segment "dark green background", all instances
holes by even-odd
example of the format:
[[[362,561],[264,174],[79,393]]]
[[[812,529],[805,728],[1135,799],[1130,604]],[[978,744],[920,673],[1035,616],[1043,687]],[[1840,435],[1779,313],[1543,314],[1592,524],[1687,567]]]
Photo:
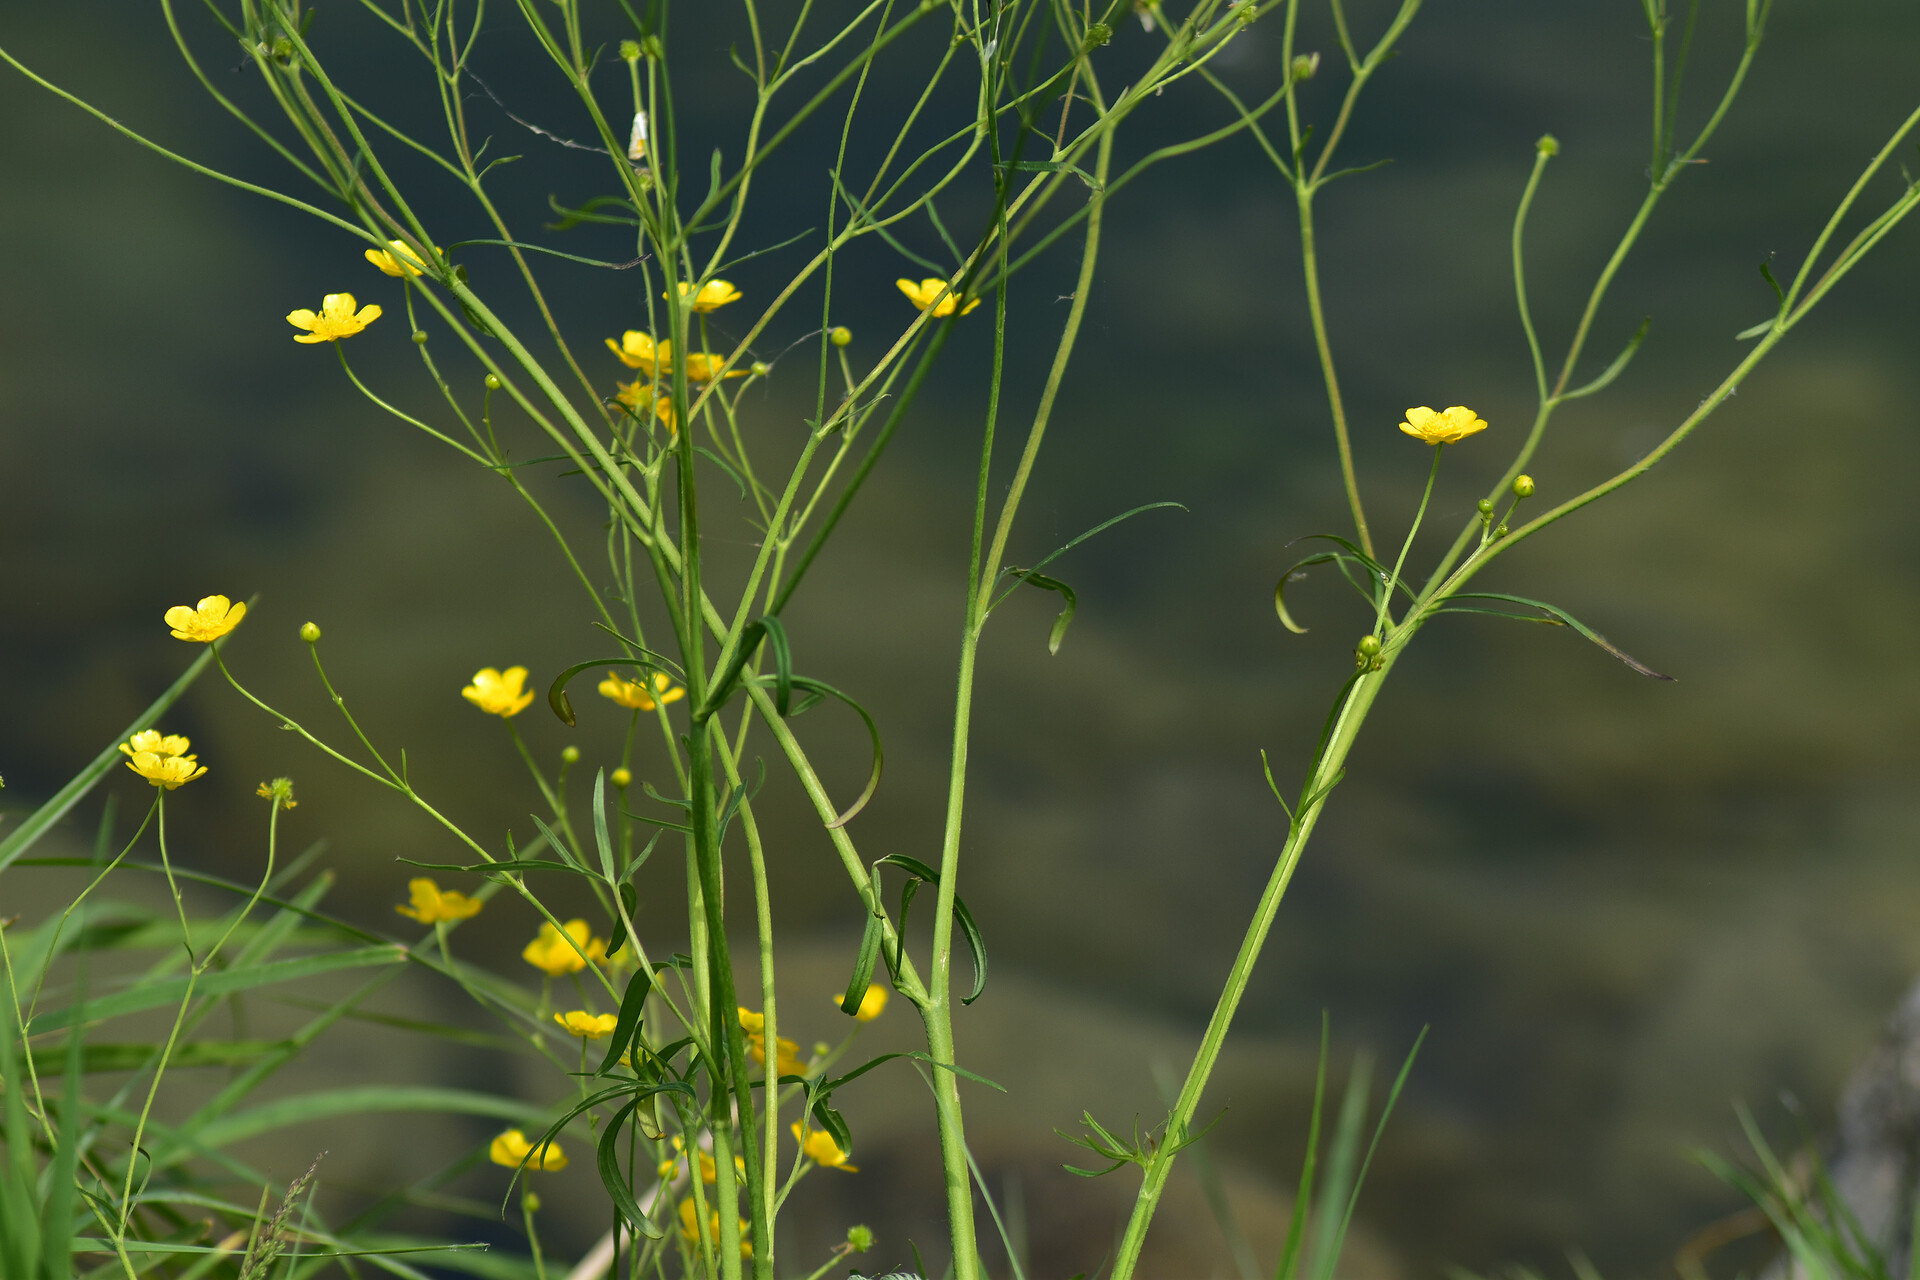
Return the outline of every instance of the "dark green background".
[[[1447,618],[1398,667],[1284,907],[1216,1093],[1231,1110],[1214,1144],[1267,1226],[1300,1145],[1320,1010],[1330,1012],[1338,1062],[1363,1049],[1391,1062],[1433,1027],[1361,1213],[1372,1260],[1407,1277],[1588,1250],[1608,1274],[1656,1275],[1685,1234],[1738,1204],[1687,1153],[1736,1148],[1730,1101],[1744,1099],[1784,1132],[1783,1089],[1819,1123],[1919,958],[1915,512],[1920,249],[1900,231],[1681,452],[1629,491],[1502,560],[1484,585],[1555,600],[1679,682],[1646,682],[1565,632]],[[1149,1064],[1185,1060],[1285,828],[1260,778],[1258,748],[1296,770],[1365,618],[1326,584],[1300,592],[1308,637],[1282,631],[1268,601],[1290,539],[1344,519],[1299,280],[1291,200],[1244,139],[1161,169],[1112,203],[1104,271],[1012,555],[1022,562],[1127,506],[1175,499],[1063,560],[1081,611],[1059,656],[1045,654],[1046,601],[1015,599],[987,634],[979,688],[965,889],[992,946],[996,985],[958,1021],[962,1056],[1016,1090],[975,1104],[988,1163],[1018,1176],[1040,1276],[1094,1268],[1127,1187],[1073,1184],[1051,1131],[1093,1104],[1110,1123],[1157,1111]],[[406,744],[421,789],[494,842],[532,806],[504,738],[456,695],[473,668],[525,662],[540,680],[599,649],[577,586],[505,488],[359,400],[326,350],[294,346],[281,315],[344,288],[391,310],[350,352],[383,393],[425,408],[398,294],[341,234],[168,165],[9,73],[0,77],[0,706],[0,765],[13,806],[53,790],[190,656],[158,624],[165,607],[215,590],[262,599],[229,653],[268,699],[325,723],[295,626],[320,621],[333,676],[381,743]],[[1649,47],[1638,4],[1430,2],[1361,106],[1344,157],[1396,160],[1321,197],[1323,279],[1375,529],[1397,542],[1428,457],[1393,429],[1406,405],[1470,403],[1494,428],[1450,453],[1417,565],[1461,519],[1522,434],[1532,391],[1506,263],[1509,220],[1540,132],[1563,142],[1532,216],[1530,275],[1543,338],[1556,351],[1645,181]],[[1699,167],[1678,183],[1602,311],[1588,362],[1596,370],[1650,313],[1649,343],[1614,391],[1564,410],[1532,471],[1553,502],[1621,465],[1682,419],[1742,353],[1731,336],[1769,312],[1759,261],[1787,274],[1858,167],[1913,105],[1920,13],[1898,0],[1781,3],[1747,92]],[[867,852],[936,855],[987,313],[971,317],[855,514],[788,616],[800,667],[862,697],[888,735],[887,782],[854,831]],[[450,841],[314,755],[209,680],[171,716],[213,771],[177,798],[180,857],[235,875],[258,865],[261,777],[296,777],[298,838],[328,838],[341,912],[386,927],[408,871],[392,859],[450,860]],[[164,145],[259,180],[289,181],[184,75],[151,6],[100,2],[0,8],[0,43]],[[792,950],[802,1041],[838,1032],[823,1001],[849,960],[859,909],[789,785],[766,796],[781,945]],[[850,1105],[867,1172],[810,1186],[809,1249],[866,1215],[890,1242],[939,1240],[918,1083]],[[731,29],[690,8],[675,35],[690,150],[737,149],[744,84],[723,60]],[[475,100],[477,126],[529,158],[504,177],[519,226],[603,189],[592,159],[550,147]],[[1015,285],[1011,424],[1022,425],[1072,287],[1065,259],[1044,261]],[[864,360],[908,317],[891,279],[917,271],[872,241],[841,264],[836,309]],[[582,357],[643,314],[634,277],[565,266],[549,273]],[[526,55],[505,7],[482,66],[519,113],[577,137],[586,129]],[[757,242],[817,225],[825,142],[809,140],[764,178]],[[384,93],[406,67],[334,0],[314,28],[322,53]],[[1731,61],[1737,6],[1708,0],[1684,119],[1696,125]],[[764,439],[785,440],[811,406],[805,347],[753,398]],[[520,720],[545,759],[572,740],[605,761],[621,725],[596,705],[572,738],[537,706]],[[1218,120],[1204,96],[1171,92],[1137,123],[1136,150]],[[1304,100],[1323,128],[1344,81],[1322,11],[1309,4],[1300,46],[1327,55]],[[532,913],[504,902],[462,938],[513,973]],[[1279,75],[1279,21],[1254,26],[1224,70],[1250,90]],[[850,794],[865,746],[826,714],[809,726]],[[599,519],[578,481],[538,482],[589,548]],[[798,261],[795,249],[732,273],[755,307]],[[877,120],[918,87],[907,58],[869,88]],[[1150,45],[1130,20],[1106,52],[1115,86]],[[203,43],[212,76],[256,105],[233,50]],[[665,877],[643,907],[665,951],[679,915]],[[813,326],[816,301],[774,325],[768,358]],[[480,287],[510,288],[504,263],[466,250]],[[481,1068],[437,1059],[392,1065],[460,1080]],[[723,566],[752,538],[742,524],[715,535]],[[622,258],[616,240],[589,232],[563,247]],[[1182,1218],[1161,1236],[1204,1241],[1212,1228]],[[449,239],[484,233],[446,204]],[[908,1044],[904,1008],[878,1029]]]

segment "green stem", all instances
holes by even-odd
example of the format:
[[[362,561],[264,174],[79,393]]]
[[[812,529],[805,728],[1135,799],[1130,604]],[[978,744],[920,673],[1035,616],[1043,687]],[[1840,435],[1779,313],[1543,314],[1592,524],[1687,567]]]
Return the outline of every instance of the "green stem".
[[[1400,581],[1400,573],[1423,520],[1436,480],[1445,443],[1435,443],[1433,447],[1433,458],[1425,488],[1414,518],[1389,578],[1382,586],[1374,631],[1375,636],[1382,635],[1389,623],[1393,593]]]

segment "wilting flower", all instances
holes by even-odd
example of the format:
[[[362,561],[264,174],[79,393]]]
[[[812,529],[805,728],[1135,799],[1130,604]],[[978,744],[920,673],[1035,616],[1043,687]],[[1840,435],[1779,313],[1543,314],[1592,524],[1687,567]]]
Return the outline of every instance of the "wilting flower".
[[[651,678],[651,688],[646,682],[626,680],[609,670],[608,677],[598,685],[598,693],[620,706],[641,711],[652,711],[659,705],[670,704],[685,697],[685,688],[673,685],[667,674],[656,672]]]
[[[823,1129],[805,1130],[800,1122],[796,1121],[790,1126],[805,1155],[823,1167],[840,1169],[847,1172],[858,1172],[857,1167],[848,1164],[848,1155],[839,1148],[830,1133]]]
[[[1454,443],[1487,428],[1489,424],[1466,406],[1453,406],[1440,413],[1423,406],[1406,410],[1406,420],[1399,425],[1403,432],[1431,445]]]
[[[248,608],[244,602],[236,604],[223,595],[211,595],[202,599],[193,607],[178,605],[169,608],[163,616],[174,638],[194,642],[209,643],[231,632],[245,617]]]
[[[434,880],[422,877],[411,879],[408,883],[412,904],[395,906],[396,912],[425,924],[432,924],[442,921],[456,921],[471,918],[481,910],[483,903],[457,891],[440,889]]]
[[[691,304],[692,310],[701,313],[710,312],[739,299],[742,295],[729,281],[715,279],[703,285],[693,297]],[[681,282],[676,286],[680,296],[684,301],[691,290],[690,283]]]
[[[163,756],[182,756],[189,759],[195,758],[187,754],[190,748],[190,739],[181,735],[163,735],[156,730],[149,729],[134,734],[127,742],[120,745],[119,749],[130,757],[143,752]]]
[[[598,1040],[611,1035],[617,1026],[618,1018],[612,1014],[595,1015],[583,1010],[577,1010],[564,1013],[554,1013],[554,1020],[572,1036],[587,1040]]]
[[[909,279],[901,278],[896,281],[897,286],[907,297],[917,310],[924,311],[932,306],[936,317],[952,316],[957,306],[963,316],[978,306],[981,302],[977,298],[965,301],[962,307],[957,292],[949,292],[949,281],[933,278],[925,278],[917,285]],[[941,299],[936,306],[935,298]]]
[[[311,344],[334,341],[357,334],[382,315],[382,308],[375,303],[359,308],[355,298],[350,292],[325,295],[320,313],[302,309],[288,313],[286,320],[297,328],[310,331],[307,335],[294,338],[297,343]]]
[[[289,777],[276,777],[271,783],[263,782],[257,787],[256,795],[278,804],[286,811],[298,806],[298,802],[293,797],[292,791],[293,785]]]
[[[156,787],[162,787],[170,791],[205,774],[207,769],[195,763],[195,757],[188,755],[162,755],[149,751],[134,751],[126,766]]]
[[[529,671],[523,666],[514,666],[503,672],[490,667],[476,672],[470,685],[461,690],[462,696],[486,713],[510,718],[527,707],[533,699],[533,692],[522,690]]]
[[[428,269],[418,258],[415,251],[399,240],[390,240],[388,250],[368,249],[363,256],[385,275],[398,278],[419,277]]]
[[[861,999],[857,1009],[852,1011],[854,1017],[861,1022],[869,1022],[879,1017],[883,1012],[890,997],[890,992],[884,987],[878,984],[870,984]],[[834,996],[833,1000],[836,1006],[844,1010],[843,996]]]
[[[524,1133],[517,1128],[507,1130],[494,1138],[489,1148],[489,1158],[496,1164],[511,1168],[555,1172],[565,1169],[569,1162],[557,1144],[550,1142],[542,1145],[537,1154]]]
[[[588,961],[604,962],[606,958],[606,939],[591,936],[590,927],[585,920],[576,918],[567,922],[564,934],[550,922],[543,922],[538,936],[523,949],[522,956],[528,963],[554,977],[576,973],[585,968]]]
[[[689,1248],[697,1248],[699,1243],[698,1207],[690,1196],[681,1203],[679,1211],[681,1236]],[[739,1219],[740,1249],[743,1258],[752,1257],[752,1246],[748,1236],[750,1229],[746,1219]],[[719,1242],[719,1209],[710,1206],[708,1214],[708,1238],[714,1242]]]

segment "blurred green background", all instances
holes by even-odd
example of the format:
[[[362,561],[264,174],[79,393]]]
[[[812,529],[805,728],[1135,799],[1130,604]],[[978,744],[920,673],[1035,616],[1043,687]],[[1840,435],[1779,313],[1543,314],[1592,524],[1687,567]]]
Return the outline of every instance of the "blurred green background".
[[[1261,1241],[1300,1153],[1321,1010],[1342,1066],[1357,1051],[1395,1062],[1424,1024],[1433,1028],[1366,1195],[1355,1273],[1414,1277],[1588,1251],[1608,1275],[1663,1275],[1680,1240],[1739,1204],[1688,1152],[1734,1149],[1733,1099],[1785,1128],[1784,1091],[1818,1124],[1920,958],[1916,511],[1920,243],[1900,231],[1681,452],[1629,491],[1501,561],[1486,587],[1553,599],[1679,683],[1648,683],[1565,632],[1446,618],[1399,667],[1285,904],[1214,1095],[1230,1113],[1211,1144]],[[1154,1064],[1183,1065],[1284,831],[1256,753],[1297,770],[1365,619],[1326,582],[1301,590],[1304,638],[1279,628],[1269,598],[1291,539],[1345,518],[1301,291],[1289,193],[1247,140],[1160,169],[1112,203],[1104,270],[1012,557],[1023,563],[1128,506],[1174,499],[1061,561],[1081,611],[1059,656],[1045,653],[1046,600],[1015,598],[984,645],[964,888],[993,948],[994,985],[959,1021],[962,1060],[1014,1089],[973,1101],[982,1155],[1024,1215],[1039,1276],[1094,1269],[1132,1186],[1067,1179],[1055,1126],[1156,1115]],[[319,621],[332,675],[380,743],[406,745],[417,785],[484,838],[530,832],[531,793],[503,735],[457,696],[474,668],[526,663],[539,681],[600,650],[577,585],[507,489],[361,401],[326,351],[294,346],[282,314],[344,288],[391,310],[350,352],[372,386],[426,407],[396,290],[338,233],[164,163],[9,72],[0,76],[0,671],[0,767],[10,808],[50,793],[159,690],[189,656],[158,623],[165,607],[214,591],[261,600],[228,653],[268,700],[325,722],[296,626]],[[1428,458],[1393,429],[1406,405],[1470,403],[1494,428],[1448,456],[1422,555],[1463,520],[1530,418],[1531,383],[1506,266],[1509,219],[1542,131],[1563,142],[1533,213],[1528,274],[1551,353],[1643,190],[1649,40],[1633,0],[1431,0],[1362,104],[1343,157],[1395,163],[1328,189],[1320,203],[1323,276],[1372,520],[1397,542]],[[1859,166],[1914,104],[1920,11],[1903,0],[1781,0],[1747,92],[1699,167],[1679,181],[1601,314],[1588,363],[1596,370],[1649,314],[1651,338],[1612,392],[1564,409],[1532,472],[1553,502],[1617,468],[1683,418],[1741,354],[1731,335],[1769,314],[1760,261],[1787,275]],[[986,314],[963,330],[836,545],[788,613],[800,668],[861,697],[887,733],[888,775],[855,834],[869,853],[937,851]],[[169,719],[214,771],[178,798],[179,857],[236,876],[261,856],[260,779],[287,772],[299,783],[296,838],[328,840],[340,913],[385,929],[410,871],[393,859],[454,860],[448,839],[307,750],[209,679]],[[162,144],[259,181],[292,181],[181,70],[155,7],[118,0],[0,7],[0,44]],[[803,1234],[820,1249],[856,1217],[937,1253],[937,1186],[920,1086],[908,1077],[847,1100],[866,1173],[813,1178]],[[802,1042],[839,1032],[825,999],[850,963],[860,914],[805,807],[768,761],[777,927]],[[737,148],[746,99],[721,17],[677,32],[695,151]],[[543,143],[476,98],[476,127],[524,154],[508,215],[524,229],[603,188],[592,158]],[[868,360],[908,316],[891,279],[919,271],[872,242],[841,264],[835,314]],[[1046,260],[1015,286],[1015,422],[1022,422],[1064,312],[1071,263]],[[634,277],[566,266],[547,272],[582,357],[645,314]],[[507,1065],[415,1047],[331,1049],[312,1070],[506,1084]],[[480,62],[515,113],[579,137],[578,117],[509,33]],[[764,182],[763,243],[816,224],[823,149],[806,143]],[[318,44],[379,92],[409,68],[340,0],[319,6]],[[1158,1274],[1224,1273],[1215,1235],[1189,1188],[1156,1234]],[[1696,127],[1732,60],[1739,5],[1706,0],[1683,121]],[[579,741],[591,767],[617,751],[622,722],[596,704],[572,735],[537,706],[519,721],[544,759]],[[329,1157],[344,1188],[403,1172],[417,1141],[377,1125]],[[805,348],[753,400],[758,429],[777,439],[812,408]],[[1300,46],[1327,54],[1303,99],[1324,129],[1344,84],[1324,11],[1309,3]],[[461,940],[512,973],[534,917],[506,900]],[[1168,94],[1126,145],[1140,150],[1218,121],[1206,97]],[[1279,77],[1279,21],[1253,26],[1222,70],[1249,90]],[[539,491],[589,547],[601,519],[580,483],[545,475]],[[810,728],[850,793],[865,744],[825,713]],[[797,265],[796,249],[731,273],[754,307]],[[233,50],[203,41],[209,72],[245,105],[261,105]],[[1155,40],[1129,20],[1107,52],[1119,84]],[[666,951],[679,916],[666,878],[642,907]],[[920,86],[905,69],[875,77],[876,119]],[[799,306],[768,335],[766,359],[803,335],[817,313]],[[458,994],[421,982],[404,999],[459,1019]],[[502,260],[466,250],[479,287],[510,288]],[[563,248],[625,258],[613,237],[585,231]],[[915,1032],[902,1008],[874,1030],[905,1047]],[[446,239],[488,234],[449,201]],[[752,538],[744,523],[715,535],[723,564]],[[291,1177],[312,1157],[304,1146],[267,1163]],[[1388,9],[1358,3],[1355,27],[1377,32]]]

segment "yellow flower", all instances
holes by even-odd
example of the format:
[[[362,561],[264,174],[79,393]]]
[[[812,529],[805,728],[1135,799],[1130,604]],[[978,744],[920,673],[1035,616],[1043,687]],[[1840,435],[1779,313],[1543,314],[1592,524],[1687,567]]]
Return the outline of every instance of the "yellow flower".
[[[681,1170],[681,1153],[684,1149],[684,1141],[678,1134],[670,1140],[675,1155],[660,1163],[656,1171],[662,1181],[670,1181],[678,1176]],[[698,1154],[702,1180],[709,1185],[717,1182],[717,1167],[711,1154],[700,1150]],[[735,1156],[736,1173],[744,1180],[745,1168],[743,1158]]]
[[[133,751],[126,766],[156,787],[162,787],[170,791],[205,774],[208,769],[196,765],[194,756],[184,755],[162,755],[149,751]]]
[[[291,778],[280,777],[274,779],[271,783],[263,782],[257,787],[256,795],[278,804],[286,811],[298,806],[298,802],[293,798]]]
[[[598,692],[620,706],[641,711],[652,711],[659,705],[668,705],[685,697],[685,688],[673,685],[667,674],[655,672],[651,678],[651,689],[643,682],[626,680],[610,670],[607,679],[598,684]]]
[[[164,613],[164,620],[171,629],[171,635],[175,638],[192,642],[209,643],[231,632],[245,617],[248,608],[244,602],[235,604],[223,595],[212,595],[201,599],[193,608],[183,605],[172,606]]]
[[[554,1018],[570,1035],[587,1040],[597,1040],[611,1035],[617,1026],[617,1016],[612,1014],[594,1015],[581,1009],[564,1013],[555,1013]]]
[[[162,756],[181,756],[191,760],[195,757],[188,755],[190,740],[182,735],[162,735],[158,731],[149,729],[135,734],[118,748],[130,757],[138,753],[146,752]]]
[[[790,1126],[805,1155],[823,1167],[840,1169],[847,1172],[858,1172],[857,1167],[848,1164],[848,1155],[839,1148],[830,1133],[823,1129],[803,1130],[802,1124],[797,1121]]]
[[[392,239],[387,250],[370,249],[365,251],[364,258],[386,275],[397,278],[421,276],[427,268],[404,242]]]
[[[948,292],[949,282],[934,278],[923,279],[918,285],[908,279],[902,278],[896,281],[897,286],[907,297],[917,310],[925,311],[933,305],[935,317],[951,316],[959,304],[958,294]],[[960,314],[965,315],[981,303],[978,298],[965,301],[964,306],[960,306]],[[935,298],[941,299],[935,306]]]
[[[741,1027],[751,1036],[763,1034],[764,1030],[765,1018],[763,1014],[751,1010],[743,1006],[737,1006],[737,1014]]]
[[[1451,406],[1442,413],[1437,413],[1430,408],[1422,406],[1406,410],[1406,420],[1399,425],[1403,432],[1431,445],[1454,443],[1487,428],[1489,424],[1465,406]]]
[[[804,1076],[807,1070],[806,1065],[797,1055],[798,1045],[787,1037],[778,1037],[776,1044],[777,1057],[776,1074],[780,1076]],[[749,1034],[747,1040],[752,1057],[757,1064],[764,1065],[766,1061],[765,1035]]]
[[[529,672],[524,666],[514,666],[503,672],[490,667],[476,672],[470,685],[462,689],[462,696],[486,713],[506,717],[514,716],[531,704],[534,694],[522,689]]]
[[[649,380],[655,376],[657,356],[655,345],[651,335],[637,331],[626,331],[617,345],[613,339],[606,339],[606,345],[627,367],[642,370]]]
[[[670,396],[662,396],[653,385],[640,379],[636,379],[630,383],[616,382],[616,402],[627,408],[637,416],[641,415],[647,405],[651,404],[655,417],[664,423],[670,432],[678,430]]]
[[[302,309],[291,312],[285,318],[296,328],[310,331],[307,335],[294,338],[297,343],[312,344],[333,341],[360,333],[382,314],[382,308],[374,303],[360,309],[351,293],[325,295],[320,313]]]
[[[538,937],[523,949],[522,956],[528,963],[555,978],[584,970],[588,961],[605,962],[606,939],[591,936],[590,928],[585,920],[576,918],[567,922],[564,934],[550,922],[542,922]]]
[[[700,313],[710,312],[739,299],[742,295],[729,281],[715,279],[702,286],[694,296],[691,305],[694,311]],[[691,290],[691,284],[681,281],[676,287],[680,296],[684,301]]]
[[[511,1168],[524,1167],[529,1170],[556,1172],[567,1168],[568,1160],[557,1144],[549,1143],[542,1146],[537,1155],[524,1133],[517,1128],[507,1130],[494,1138],[489,1149],[489,1158],[496,1164]]]
[[[700,1232],[698,1226],[698,1210],[695,1202],[690,1196],[681,1203],[679,1211],[681,1237],[688,1247],[695,1249],[699,1248]],[[748,1236],[751,1229],[745,1219],[739,1219],[740,1249],[742,1258],[752,1257],[752,1246]],[[708,1214],[708,1239],[717,1245],[719,1235],[719,1210],[710,1206]]]
[[[425,924],[431,924],[441,921],[455,921],[471,918],[481,910],[483,903],[456,891],[439,889],[436,882],[429,878],[413,878],[408,883],[412,904],[395,906],[396,912]]]
[[[708,381],[719,375],[726,358],[711,352],[696,352],[687,355],[687,376],[692,381],[701,382]],[[660,349],[662,363],[670,361],[670,344],[662,343]],[[724,378],[738,378],[747,376],[746,370],[731,370],[724,374]]]
[[[878,984],[870,984],[860,1001],[857,1009],[852,1013],[859,1022],[869,1022],[879,1017],[883,1012],[890,997],[890,992],[884,987]],[[837,1007],[845,1008],[842,1004],[843,996],[833,996],[833,1001]]]

